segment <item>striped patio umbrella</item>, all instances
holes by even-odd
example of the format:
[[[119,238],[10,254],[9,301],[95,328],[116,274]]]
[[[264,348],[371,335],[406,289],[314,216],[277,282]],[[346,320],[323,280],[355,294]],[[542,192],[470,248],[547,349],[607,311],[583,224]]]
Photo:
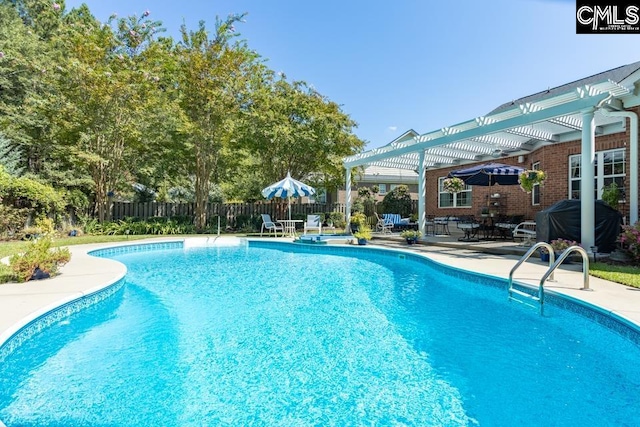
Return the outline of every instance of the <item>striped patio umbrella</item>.
[[[491,186],[496,184],[501,185],[517,185],[519,176],[525,169],[518,166],[509,165],[498,163],[488,163],[474,166],[464,169],[451,171],[447,177],[456,177],[461,179],[468,185]]]
[[[289,221],[291,218],[291,209],[290,198],[295,197],[310,196],[315,194],[315,189],[301,182],[294,179],[291,176],[289,171],[284,179],[265,188],[261,192],[264,197],[269,200],[275,197],[289,200],[288,201]]]

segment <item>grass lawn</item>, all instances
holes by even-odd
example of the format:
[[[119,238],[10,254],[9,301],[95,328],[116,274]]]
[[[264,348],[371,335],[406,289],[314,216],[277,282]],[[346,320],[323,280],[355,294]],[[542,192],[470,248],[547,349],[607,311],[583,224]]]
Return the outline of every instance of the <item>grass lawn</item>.
[[[640,267],[621,265],[612,265],[600,262],[590,263],[590,275],[607,280],[638,288],[640,288]]]

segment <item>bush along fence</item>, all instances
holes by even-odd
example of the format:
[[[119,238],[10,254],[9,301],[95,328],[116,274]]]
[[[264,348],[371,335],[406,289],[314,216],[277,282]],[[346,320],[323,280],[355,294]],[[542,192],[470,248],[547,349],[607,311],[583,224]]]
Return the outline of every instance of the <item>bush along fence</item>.
[[[289,214],[286,199],[251,203],[211,203],[207,205],[207,218],[211,230],[216,229],[220,217],[220,225],[223,230],[230,228],[238,230],[244,229],[249,230],[259,228],[262,221],[261,214],[268,214],[274,219],[287,219]],[[195,215],[195,203],[170,203],[148,202],[144,203],[122,202],[114,202],[111,207],[111,221],[118,221],[130,218],[146,221],[155,218],[174,219],[181,223],[192,223]],[[292,199],[291,208],[291,219],[306,219],[307,214],[324,214],[328,217],[331,212],[345,213],[345,205],[341,203],[328,204],[314,203],[299,203]]]

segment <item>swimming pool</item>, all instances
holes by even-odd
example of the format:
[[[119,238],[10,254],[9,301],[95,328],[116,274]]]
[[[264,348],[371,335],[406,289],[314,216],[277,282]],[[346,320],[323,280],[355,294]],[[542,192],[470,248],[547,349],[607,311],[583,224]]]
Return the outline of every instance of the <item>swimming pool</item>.
[[[413,255],[377,250],[252,242],[249,246],[186,248],[176,245],[152,252],[143,246],[101,253],[125,263],[129,269],[126,286],[109,298],[47,328],[8,355],[0,366],[0,419],[9,426],[162,425],[586,425],[639,425],[640,417],[635,408],[640,385],[640,349],[636,341],[624,337],[579,314],[558,308],[551,297],[545,318],[528,308],[507,302],[504,282],[445,268]]]

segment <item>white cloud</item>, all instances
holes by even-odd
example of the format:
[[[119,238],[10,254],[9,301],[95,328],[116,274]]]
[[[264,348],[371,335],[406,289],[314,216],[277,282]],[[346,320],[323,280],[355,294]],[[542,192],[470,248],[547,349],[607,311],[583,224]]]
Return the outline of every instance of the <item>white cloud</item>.
[[[390,126],[389,125],[388,130],[395,132],[397,130],[397,126]]]

